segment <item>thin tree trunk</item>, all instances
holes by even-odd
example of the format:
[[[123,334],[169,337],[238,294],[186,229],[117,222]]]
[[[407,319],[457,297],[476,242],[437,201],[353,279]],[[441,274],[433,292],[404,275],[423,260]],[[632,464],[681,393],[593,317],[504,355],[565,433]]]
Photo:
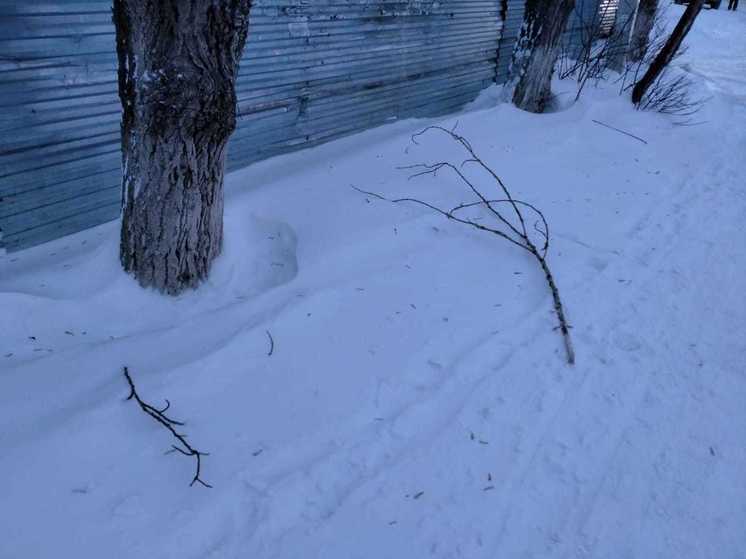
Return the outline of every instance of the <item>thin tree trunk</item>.
[[[658,0],[640,0],[637,14],[631,36],[628,57],[631,62],[638,62],[642,60],[648,50],[649,39],[655,20],[658,4]]]
[[[575,0],[527,0],[523,27],[513,55],[511,67],[512,80],[516,83],[512,98],[513,102],[518,108],[535,113],[543,112],[551,98],[551,81],[561,45],[560,40],[569,16],[575,5]]]
[[[649,88],[655,81],[664,69],[675,56],[683,40],[687,35],[704,4],[704,0],[691,0],[684,13],[675,28],[673,32],[644,75],[636,84],[633,90],[632,98],[633,104],[639,104],[645,94]]]
[[[236,118],[235,80],[248,29],[251,0],[113,0],[119,63],[119,93],[122,104],[123,200],[120,259],[125,270],[132,273],[141,285],[174,294],[197,285],[207,277],[211,264],[221,251],[222,241],[224,164],[228,139],[235,128]]]
[[[608,67],[617,72],[622,73],[624,69],[628,53],[630,42],[630,36],[634,22],[637,0],[619,0],[615,17],[614,28],[610,39],[609,52]]]

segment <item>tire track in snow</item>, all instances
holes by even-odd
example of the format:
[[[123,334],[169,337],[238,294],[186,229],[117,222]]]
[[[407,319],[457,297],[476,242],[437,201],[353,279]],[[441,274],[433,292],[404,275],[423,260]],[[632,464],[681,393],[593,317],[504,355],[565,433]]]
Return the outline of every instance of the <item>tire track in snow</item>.
[[[651,265],[668,262],[671,256],[681,252],[681,233],[693,223],[698,224],[703,220],[697,215],[702,212],[716,222],[718,192],[713,189],[708,193],[697,190],[700,180],[722,172],[729,167],[716,163],[702,171],[699,176],[688,181],[675,197],[685,202],[675,204],[674,217],[663,239],[663,246],[668,248],[667,252],[651,250],[651,244],[660,239],[660,233],[654,231],[654,220],[668,218],[669,208],[664,206],[644,217],[646,227],[637,226],[634,231],[638,257],[649,264],[635,278],[636,291],[627,294],[627,316],[615,324],[607,322],[608,340],[624,329],[632,332],[645,322],[642,314],[631,302],[648,289],[654,290],[657,281],[650,269]],[[619,420],[606,422],[613,428],[610,441],[594,462],[603,464],[600,477],[585,497],[565,497],[564,512],[557,515],[566,520],[557,525],[557,533],[545,534],[549,540],[556,539],[554,548],[567,558],[575,545],[581,540],[581,546],[574,549],[579,557],[590,556],[581,551],[590,547],[582,544],[583,528],[589,520],[599,497],[608,480],[620,474],[614,463],[635,425],[629,426],[630,421],[639,416],[654,378],[650,375],[642,379],[636,379],[635,362],[629,362],[627,371],[618,369],[613,374],[626,374],[627,380],[616,385],[626,391],[618,396],[633,403],[622,408]],[[529,464],[519,469],[512,484],[510,502],[525,502],[526,495],[517,496],[527,484],[527,474],[531,474],[535,483],[543,485],[545,491],[549,479],[539,466],[536,458],[539,454],[552,455],[548,443],[554,440],[549,432],[560,434],[567,431],[582,433],[589,423],[588,418],[578,419],[568,416],[577,406],[568,407],[565,399],[558,408],[549,431],[543,435]],[[511,531],[509,517],[503,521],[503,531],[491,548],[496,553],[511,555],[527,550],[519,548],[526,542],[513,542],[514,548],[502,546],[506,534],[524,533],[515,525]],[[703,205],[707,206],[692,219],[692,211],[685,215],[680,208],[699,208]],[[638,339],[636,343],[648,352],[660,353],[646,342]],[[601,316],[614,316],[613,308],[602,311]],[[543,548],[534,552],[547,553],[551,549]],[[580,397],[576,392],[571,399],[576,400]],[[596,298],[603,300],[603,292]],[[592,460],[586,453],[585,461]],[[561,488],[553,490],[562,494]],[[621,266],[617,264],[609,270]],[[582,385],[588,375],[584,375]]]
[[[332,516],[356,490],[428,444],[453,417],[463,410],[472,394],[496,373],[490,373],[479,378],[465,379],[461,376],[453,377],[448,384],[429,386],[429,400],[411,402],[397,412],[395,423],[401,425],[407,422],[428,434],[414,437],[398,437],[395,430],[369,427],[362,436],[358,429],[363,420],[352,421],[357,425],[344,437],[357,441],[354,445],[320,452],[309,460],[308,455],[281,468],[285,473],[271,481],[263,488],[253,487],[252,491],[260,491],[265,497],[265,510],[261,524],[256,529],[254,538],[277,545],[292,529],[298,529],[297,519],[306,517],[305,525],[319,525]],[[553,415],[547,416],[539,430],[538,442],[532,443],[534,450],[528,462],[517,469],[524,481],[551,436],[554,425],[562,418],[562,413],[587,381],[590,372],[586,371],[577,381],[566,387],[562,402]],[[304,506],[287,508],[294,512],[279,514],[276,509],[282,509],[308,485],[308,479],[338,477],[341,470],[351,474],[344,480],[336,482],[333,487],[317,490],[314,503]],[[457,357],[448,369],[453,372],[458,369],[461,360],[489,341],[490,336]],[[432,409],[438,409],[444,419],[430,423],[426,420],[413,418],[430,413]],[[510,362],[516,351],[530,343],[535,336],[531,335],[518,347],[509,352],[503,361],[503,367]],[[438,403],[452,398],[454,392],[458,392],[458,405]],[[654,209],[640,221],[644,224],[654,218],[658,211]],[[370,419],[371,413],[366,412],[361,415]],[[464,383],[470,388],[455,388]],[[643,227],[638,225],[638,236]],[[278,464],[272,464],[271,469],[276,469]],[[537,305],[532,314],[540,309]]]
[[[433,384],[429,387],[427,399],[410,402],[389,413],[390,421],[381,428],[375,425],[365,429],[363,433],[352,429],[345,438],[356,442],[351,445],[322,454],[309,463],[302,460],[292,466],[281,468],[290,473],[268,483],[268,487],[258,488],[265,498],[263,520],[255,530],[255,537],[262,553],[271,553],[270,547],[278,547],[293,530],[299,530],[298,519],[304,518],[303,526],[317,526],[332,517],[353,493],[427,445],[461,412],[471,397],[483,384],[509,361],[514,353],[526,347],[535,336],[535,324],[526,324],[522,330],[533,332],[523,337],[524,342],[507,350],[499,359],[501,363],[486,373],[458,372],[469,367],[466,361],[492,340],[493,336],[489,335],[461,351],[446,369],[451,374],[443,382]],[[285,511],[309,483],[307,478],[316,478],[316,484],[321,483],[314,496],[315,504],[295,511],[289,518]],[[369,422],[372,413],[365,411],[362,415]],[[332,487],[325,485],[333,479]],[[344,472],[348,476],[339,481]],[[252,490],[258,490],[251,482]],[[276,468],[268,464],[267,469]]]

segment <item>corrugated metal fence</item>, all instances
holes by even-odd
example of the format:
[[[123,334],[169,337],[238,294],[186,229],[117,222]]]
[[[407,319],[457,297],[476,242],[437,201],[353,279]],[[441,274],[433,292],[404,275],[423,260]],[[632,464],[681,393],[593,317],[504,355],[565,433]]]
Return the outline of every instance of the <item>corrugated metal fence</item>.
[[[600,33],[603,35],[609,35],[613,29],[616,18],[618,8],[620,3],[619,0],[600,0],[598,11]]]
[[[267,157],[316,144],[397,118],[448,113],[471,101],[486,85],[506,78],[512,47],[523,20],[523,0],[255,0],[251,15],[250,34],[238,79],[239,126],[230,143],[227,166],[232,170]],[[0,1],[0,245],[12,251],[66,235],[117,218],[120,208],[120,110],[117,92],[114,35],[109,0]]]
[[[497,74],[497,83],[503,83],[508,77],[513,50],[523,24],[524,15],[525,1],[515,2],[511,2],[508,0],[501,0],[501,16],[503,14],[504,24],[501,38],[499,42]]]
[[[445,113],[465,104],[494,79],[498,44],[502,24],[499,0],[256,0],[252,11],[250,35],[237,84],[240,120],[229,150],[229,169],[235,169],[259,159],[327,140],[400,117]],[[0,225],[7,250],[30,246],[118,217],[120,204],[119,103],[116,91],[114,37],[109,1],[43,2],[0,1]]]

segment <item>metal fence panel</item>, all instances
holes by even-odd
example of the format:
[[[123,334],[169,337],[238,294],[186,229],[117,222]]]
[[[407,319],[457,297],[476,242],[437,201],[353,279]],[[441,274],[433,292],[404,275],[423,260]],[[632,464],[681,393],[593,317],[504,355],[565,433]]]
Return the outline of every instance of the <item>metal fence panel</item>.
[[[228,164],[230,171],[267,157],[313,145],[398,118],[436,115],[458,109],[496,79],[498,51],[509,61],[513,34],[500,39],[504,18],[510,34],[521,27],[523,0],[254,0],[249,37],[237,82],[239,125],[229,147]],[[120,107],[117,95],[115,47],[109,0],[45,1],[0,0],[0,245],[12,251],[44,242],[117,218],[120,208]]]

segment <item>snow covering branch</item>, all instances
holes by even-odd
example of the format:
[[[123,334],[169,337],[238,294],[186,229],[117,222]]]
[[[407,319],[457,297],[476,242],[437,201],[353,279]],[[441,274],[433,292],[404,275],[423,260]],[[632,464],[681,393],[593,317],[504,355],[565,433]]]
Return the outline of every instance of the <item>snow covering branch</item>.
[[[418,138],[431,131],[438,131],[447,135],[463,147],[469,156],[458,166],[449,162],[440,162],[429,164],[419,164],[402,168],[416,171],[410,178],[426,175],[436,175],[439,171],[446,169],[456,174],[459,178],[479,200],[474,202],[460,204],[449,209],[444,209],[428,202],[414,198],[389,199],[379,194],[351,187],[359,192],[391,203],[414,203],[428,208],[451,220],[497,236],[526,251],[534,257],[542,269],[553,298],[554,310],[559,322],[558,328],[563,337],[568,364],[574,364],[575,356],[565,312],[555,280],[546,260],[550,244],[550,233],[548,223],[544,215],[536,206],[521,200],[515,199],[501,179],[476,153],[468,140],[455,132],[455,128],[451,130],[438,126],[430,126],[412,136],[413,143],[418,144]],[[503,198],[489,199],[462,170],[469,164],[478,166],[491,176]],[[473,207],[481,207],[487,209],[498,222],[497,226],[487,226],[459,213]],[[531,213],[536,218],[532,229],[541,236],[542,242],[538,244],[531,238],[526,224]]]
[[[178,452],[186,456],[194,456],[196,460],[196,472],[190,486],[198,483],[208,488],[213,487],[200,478],[201,466],[201,457],[209,454],[194,449],[186,440],[186,436],[177,432],[174,427],[179,427],[184,425],[184,423],[172,419],[164,414],[170,407],[170,402],[166,399],[166,405],[162,409],[158,409],[143,401],[138,394],[134,383],[130,375],[127,367],[123,367],[123,372],[131,391],[126,400],[128,401],[134,399],[143,411],[170,432],[182,446],[172,445],[172,449],[166,453]]]

